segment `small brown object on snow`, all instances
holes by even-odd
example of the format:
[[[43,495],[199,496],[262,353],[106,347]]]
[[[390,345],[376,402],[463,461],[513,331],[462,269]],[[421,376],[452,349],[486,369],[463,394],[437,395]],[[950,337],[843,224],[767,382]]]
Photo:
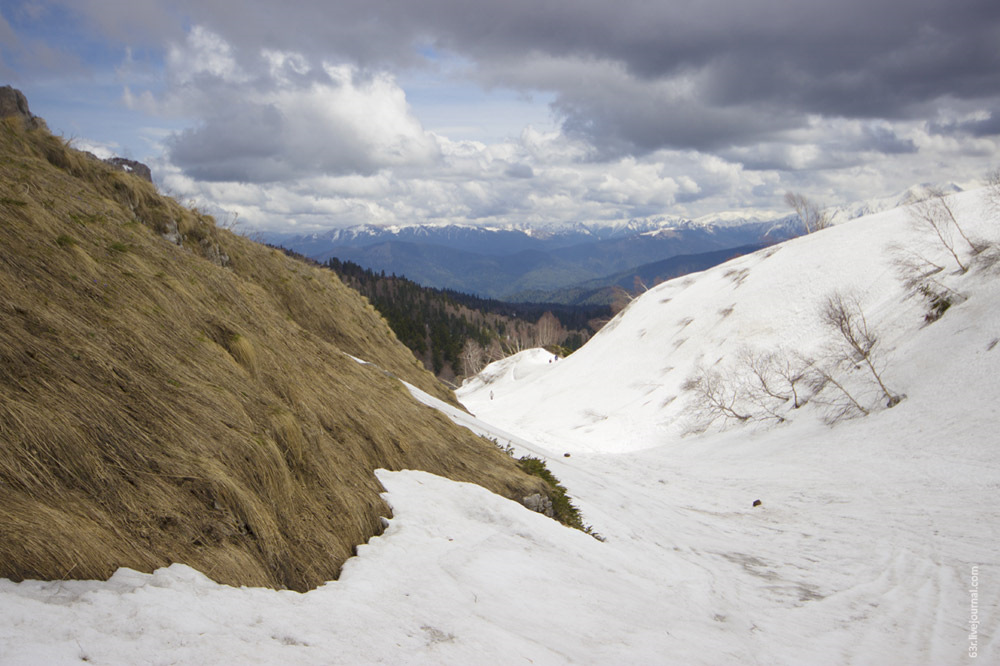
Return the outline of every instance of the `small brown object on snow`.
[[[755,507],[761,506],[762,504],[761,500],[758,499],[754,501],[752,506]]]
[[[571,454],[567,452],[565,454],[564,452],[564,457],[570,457]]]

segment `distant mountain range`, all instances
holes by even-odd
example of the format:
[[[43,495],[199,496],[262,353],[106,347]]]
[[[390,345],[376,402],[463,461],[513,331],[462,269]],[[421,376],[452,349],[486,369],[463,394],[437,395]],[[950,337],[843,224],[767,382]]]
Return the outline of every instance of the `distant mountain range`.
[[[503,228],[452,225],[392,227],[360,226],[308,235],[262,234],[265,242],[285,247],[321,262],[333,257],[388,274],[403,275],[423,285],[511,301],[559,298],[556,302],[571,303],[593,297],[593,292],[616,285],[630,289],[636,274],[642,282],[654,281],[658,271],[669,278],[677,275],[668,268],[653,266],[677,257],[688,256],[687,263],[701,270],[739,254],[801,234],[801,226],[795,216],[765,216],[744,218],[719,216],[713,219],[615,223],[604,225],[575,225],[542,229],[509,227]]]
[[[730,258],[801,234],[803,229],[797,216],[742,211],[721,213],[696,219],[666,217],[648,220],[627,220],[547,226],[513,225],[499,227],[468,225],[357,226],[310,234],[262,233],[263,240],[324,263],[330,257],[352,262],[374,271],[404,276],[422,285],[513,302],[549,302],[567,304],[609,304],[622,289],[632,292],[687,272],[704,270]],[[864,215],[895,208],[921,198],[924,187],[916,186],[894,195],[826,209],[835,224]],[[938,188],[950,193],[963,190],[959,185],[950,182]]]

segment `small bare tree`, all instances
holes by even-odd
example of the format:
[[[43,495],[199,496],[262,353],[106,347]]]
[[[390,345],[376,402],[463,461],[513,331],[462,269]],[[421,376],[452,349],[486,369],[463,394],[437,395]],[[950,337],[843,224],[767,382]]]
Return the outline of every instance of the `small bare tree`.
[[[494,338],[490,342],[485,351],[486,357],[486,362],[489,363],[501,360],[506,356],[502,345],[498,339]]]
[[[802,223],[807,234],[809,234],[831,226],[832,221],[827,213],[814,203],[801,194],[790,192],[785,193],[785,203],[794,210]]]
[[[811,362],[784,353],[743,348],[739,352],[732,367],[725,370],[699,368],[695,375],[685,383],[684,389],[693,392],[693,413],[697,431],[702,431],[717,421],[744,423],[773,421],[784,424],[788,411],[806,403],[803,393],[807,388],[808,372]]]
[[[539,319],[536,325],[536,346],[543,347],[560,343],[566,336],[566,332],[558,318],[551,312],[546,311]]]
[[[973,255],[977,255],[984,250],[986,246],[983,242],[971,240],[958,221],[945,193],[936,188],[926,188],[924,197],[912,205],[910,209],[912,219],[920,226],[931,229],[941,244],[951,255],[962,273],[966,273],[969,269],[969,265],[961,260],[951,232],[956,231],[969,247]]]
[[[778,405],[783,405],[791,401],[793,409],[798,409],[809,399],[802,395],[802,388],[806,381],[811,361],[782,352],[762,351],[745,348],[740,353],[740,364],[744,368],[747,379],[747,392],[751,401],[770,411]],[[775,418],[784,422],[785,418],[775,414]]]
[[[899,278],[907,290],[916,290],[929,279],[945,270],[943,266],[934,263],[921,254],[899,243],[892,243],[888,248],[892,263]]]
[[[869,410],[863,406],[842,381],[838,379],[835,373],[829,369],[819,364],[813,364],[809,370],[808,381],[815,395],[820,396],[831,386],[837,391],[837,397],[831,400],[820,397],[816,398],[816,402],[831,407],[833,411],[828,415],[827,422],[831,424],[844,419],[869,415]]]
[[[869,324],[858,299],[836,292],[827,298],[821,311],[821,321],[836,333],[839,342],[832,358],[835,366],[848,364],[865,368],[885,398],[887,407],[892,407],[899,403],[902,397],[889,390],[883,380],[884,363],[877,331]]]
[[[479,373],[486,364],[486,352],[480,344],[472,339],[467,339],[463,347],[461,358],[465,376],[472,376]]]
[[[700,367],[694,376],[686,381],[682,389],[694,392],[694,415],[698,425],[695,430],[702,431],[721,418],[726,422],[734,421],[744,423],[752,419],[752,414],[739,408],[740,396],[737,383],[717,370]]]

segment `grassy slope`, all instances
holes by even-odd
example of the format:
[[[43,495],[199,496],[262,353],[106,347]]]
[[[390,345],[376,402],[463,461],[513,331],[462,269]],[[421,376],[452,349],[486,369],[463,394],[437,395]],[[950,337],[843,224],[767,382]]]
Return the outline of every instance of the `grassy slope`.
[[[345,352],[370,361],[439,397],[454,400],[394,337],[378,314],[334,276],[214,227],[211,220],[157,195],[152,185],[70,149],[44,130],[25,131],[19,118],[7,118],[0,129],[0,578],[105,578],[121,565],[147,571],[174,561],[188,563],[223,583],[307,589],[334,578],[354,547],[381,531],[381,516],[389,514],[372,469],[416,468],[481,485],[512,498],[545,491],[541,483],[521,473],[505,455],[412,399],[399,382],[347,358]],[[184,236],[183,248],[159,235],[175,223]],[[222,252],[231,259],[226,269],[209,260]]]

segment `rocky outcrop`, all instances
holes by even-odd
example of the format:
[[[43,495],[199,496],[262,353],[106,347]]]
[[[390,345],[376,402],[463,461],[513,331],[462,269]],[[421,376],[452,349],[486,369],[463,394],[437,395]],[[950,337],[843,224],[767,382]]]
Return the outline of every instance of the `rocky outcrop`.
[[[28,102],[24,94],[19,90],[7,85],[0,88],[0,118],[13,117],[21,118],[27,129],[48,128],[44,120],[30,112]],[[146,165],[137,161],[121,157],[114,157],[102,161],[124,171],[132,173],[152,183],[151,169]],[[93,158],[98,159],[90,153],[85,153]]]
[[[539,494],[534,494],[523,498],[522,503],[526,508],[551,518],[556,516],[552,501],[549,497]]]
[[[150,168],[146,165],[137,161],[121,157],[112,157],[103,161],[109,164],[117,167],[127,172],[133,173],[138,176],[149,182],[153,182]]]
[[[17,117],[21,118],[28,129],[47,128],[44,120],[31,114],[26,97],[21,91],[7,85],[0,88],[0,118],[11,117]]]

